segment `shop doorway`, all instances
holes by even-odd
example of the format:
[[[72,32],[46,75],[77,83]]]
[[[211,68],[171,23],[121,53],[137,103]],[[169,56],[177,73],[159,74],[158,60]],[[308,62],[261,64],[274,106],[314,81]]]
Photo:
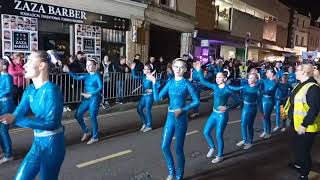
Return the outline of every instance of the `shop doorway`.
[[[181,32],[180,32],[166,28],[151,24],[150,27],[150,39],[149,56],[153,56],[157,58],[158,59],[161,55],[164,59],[164,61],[169,62],[176,58],[180,57],[181,39]]]
[[[40,32],[39,35],[39,50],[56,50],[56,51],[62,59],[66,58],[70,53],[70,48],[69,34],[56,33]]]

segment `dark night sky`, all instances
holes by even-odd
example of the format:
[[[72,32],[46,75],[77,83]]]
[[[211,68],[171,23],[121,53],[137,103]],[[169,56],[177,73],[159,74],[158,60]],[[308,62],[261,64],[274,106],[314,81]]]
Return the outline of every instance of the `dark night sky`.
[[[320,14],[320,0],[280,0],[280,1],[289,6],[291,6],[298,10],[298,11],[302,11],[305,13],[303,14],[308,14],[308,12],[312,12],[311,13],[313,17],[318,17]]]

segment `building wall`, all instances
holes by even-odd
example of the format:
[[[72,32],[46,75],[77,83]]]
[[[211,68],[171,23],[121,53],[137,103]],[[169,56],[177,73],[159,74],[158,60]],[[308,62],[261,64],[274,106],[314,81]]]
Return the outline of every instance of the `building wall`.
[[[177,0],[177,11],[181,12],[188,15],[195,17],[196,15],[196,1],[198,0]]]
[[[251,38],[254,40],[258,41],[262,41],[263,27],[264,21],[260,19],[250,15],[234,9],[233,15],[232,19],[233,17],[232,24],[233,22],[232,28],[231,35],[241,37],[245,37],[247,32],[250,32],[251,34]]]
[[[320,28],[312,26],[310,26],[309,29],[309,34],[308,47],[308,51],[313,51],[317,50],[320,51]]]
[[[215,24],[215,9],[211,2],[207,0],[197,0],[196,7],[196,27],[197,29],[208,30],[214,30]]]
[[[278,25],[277,28],[277,33],[276,37],[277,35],[276,45],[280,46],[281,47],[287,47],[288,32],[288,28],[284,28],[284,27]]]

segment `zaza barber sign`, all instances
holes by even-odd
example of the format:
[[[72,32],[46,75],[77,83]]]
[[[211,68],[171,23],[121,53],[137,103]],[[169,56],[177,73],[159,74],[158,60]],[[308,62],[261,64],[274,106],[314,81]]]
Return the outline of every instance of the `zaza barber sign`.
[[[8,14],[12,14],[13,13],[17,15],[32,17],[47,19],[52,20],[70,22],[79,23],[83,23],[83,21],[87,19],[87,14],[85,11],[69,8],[56,6],[34,2],[27,1],[23,0],[0,0],[1,4],[1,11],[3,11]]]

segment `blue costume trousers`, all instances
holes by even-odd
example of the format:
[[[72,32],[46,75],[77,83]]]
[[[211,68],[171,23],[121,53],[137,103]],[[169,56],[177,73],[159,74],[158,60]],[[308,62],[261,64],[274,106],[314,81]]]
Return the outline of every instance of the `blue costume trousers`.
[[[254,132],[253,128],[254,122],[256,116],[257,110],[257,104],[246,104],[244,103],[241,116],[241,128],[242,140],[247,144],[252,144],[253,142]]]
[[[59,175],[60,168],[64,160],[65,152],[64,133],[60,133],[54,135],[43,137],[35,137],[31,148],[20,166],[15,178],[15,180],[29,180],[34,179],[40,171],[40,180],[57,180]]]
[[[88,99],[84,99],[78,108],[75,114],[75,117],[80,125],[84,133],[88,133],[89,131],[89,130],[83,118],[85,112],[89,110],[90,120],[93,131],[92,138],[97,139],[98,139],[98,126],[97,117],[99,110],[100,103],[101,101],[101,97],[97,95],[95,96],[93,96]]]
[[[169,175],[170,175],[174,176],[176,173],[176,179],[179,180],[183,179],[185,162],[184,148],[184,142],[186,134],[188,122],[187,117],[187,113],[182,113],[177,119],[175,116],[173,112],[168,112],[167,118],[163,131],[162,142],[161,146],[164,157],[166,161],[167,166]],[[174,135],[175,135],[175,148],[177,164],[177,169],[175,169],[174,162],[170,147],[171,147],[171,143]]]
[[[281,105],[285,105],[286,101],[276,100],[275,107],[276,105],[276,126],[279,127],[280,127],[281,123],[281,119],[282,121],[281,116],[280,107]],[[285,121],[283,121],[283,127],[284,127],[286,126]]]
[[[273,100],[269,99],[267,99],[263,98],[262,100],[263,116],[264,116],[263,123],[264,132],[268,134],[272,133],[271,132],[271,115],[274,107],[274,103]]]
[[[223,155],[224,144],[223,135],[225,129],[227,125],[228,119],[228,112],[218,112],[215,110],[214,110],[209,117],[205,125],[203,133],[206,140],[210,147],[211,148],[215,149],[215,147],[212,135],[211,134],[212,129],[215,128],[216,128],[216,136],[218,148],[218,152],[217,156],[220,157],[224,156]]]
[[[2,150],[3,154],[4,152],[4,157],[8,158],[12,157],[12,144],[11,139],[9,133],[9,125],[1,123],[0,124],[0,143]],[[0,115],[2,115],[8,113],[12,113],[14,109],[14,105],[12,100],[6,100],[8,101],[0,102]]]
[[[153,94],[147,94],[142,96],[137,107],[137,111],[139,115],[143,125],[144,124],[145,124],[147,128],[151,128],[152,124],[152,115],[151,111],[153,102]],[[146,110],[146,116],[144,113],[144,107]]]

